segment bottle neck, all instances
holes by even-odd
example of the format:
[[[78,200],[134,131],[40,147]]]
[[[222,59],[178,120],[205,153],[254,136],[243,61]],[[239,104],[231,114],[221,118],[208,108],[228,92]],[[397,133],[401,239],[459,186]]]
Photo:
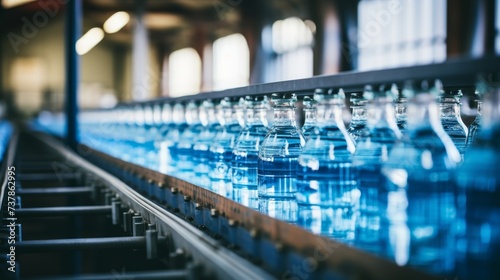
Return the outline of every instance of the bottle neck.
[[[275,107],[274,110],[274,115],[273,126],[291,126],[296,127],[295,112],[295,108],[293,107]]]
[[[423,127],[432,127],[435,131],[444,130],[441,125],[440,118],[440,110],[439,106],[434,99],[430,94],[420,94],[414,98],[413,102],[409,103],[407,109],[408,120],[407,121],[409,131]]]
[[[389,128],[396,132],[396,136],[400,134],[399,130],[397,126],[395,114],[395,110],[392,102],[384,101],[380,101],[374,100],[374,102],[367,107],[367,124],[368,128]]]
[[[237,113],[235,108],[223,108],[219,119],[219,123],[223,126],[227,126],[237,124],[239,124],[238,119]]]
[[[267,115],[267,109],[265,108],[247,108],[246,113],[246,118],[245,123],[247,127],[257,125],[261,125],[268,126]]]
[[[186,121],[189,125],[193,125],[198,124],[200,123],[200,119],[198,110],[195,108],[187,110],[186,115]]]
[[[460,117],[460,108],[459,103],[453,102],[445,102],[443,103],[439,103],[439,107],[440,115],[441,119],[448,120],[452,120],[461,118]]]
[[[309,124],[313,124],[316,122],[317,114],[317,110],[313,108],[305,108],[304,110],[305,116],[304,125]]]
[[[365,123],[367,119],[366,114],[366,108],[363,104],[363,106],[352,106],[352,114],[351,123]]]
[[[478,100],[477,103],[477,117],[480,118],[482,114],[482,101]]]
[[[394,107],[395,111],[395,116],[398,122],[404,122],[406,121],[407,111],[407,103],[406,101],[404,102],[400,102],[396,103]]]
[[[338,127],[344,127],[344,124],[342,116],[342,106],[337,104],[333,105],[334,104],[322,104],[317,106],[317,123],[324,126],[327,125],[329,126],[334,125]]]

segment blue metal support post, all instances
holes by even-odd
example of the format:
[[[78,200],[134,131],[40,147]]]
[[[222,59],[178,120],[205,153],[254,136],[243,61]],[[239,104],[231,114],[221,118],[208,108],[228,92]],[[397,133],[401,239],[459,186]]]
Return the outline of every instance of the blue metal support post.
[[[66,144],[73,149],[76,149],[78,125],[77,121],[78,103],[77,105],[78,95],[80,64],[79,56],[76,52],[76,42],[81,34],[82,12],[82,4],[81,0],[69,0],[66,5],[66,19],[65,42],[65,61],[66,65],[65,82],[65,104],[66,126]]]

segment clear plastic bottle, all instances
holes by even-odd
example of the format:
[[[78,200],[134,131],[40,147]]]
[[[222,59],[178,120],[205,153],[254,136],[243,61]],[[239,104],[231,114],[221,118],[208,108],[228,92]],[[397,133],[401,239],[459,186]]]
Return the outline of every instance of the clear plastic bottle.
[[[258,183],[257,177],[258,155],[260,147],[269,130],[267,120],[267,110],[269,106],[268,100],[266,96],[252,97],[248,96],[245,98],[246,108],[246,124],[237,139],[233,150],[232,161],[232,176],[233,200],[254,209],[258,209],[258,193],[257,189]]]
[[[439,94],[439,99],[440,115],[441,123],[445,131],[450,137],[462,156],[463,157],[465,151],[466,141],[468,130],[466,126],[463,122],[460,115],[460,101],[463,96],[461,89],[457,93],[449,92],[445,92],[443,89]]]
[[[352,166],[352,155],[355,150],[355,144],[345,128],[342,117],[342,111],[345,104],[345,95],[342,89],[335,93],[332,88],[328,93],[315,93],[314,98],[317,102],[317,122],[314,131],[310,136],[298,159],[297,178],[296,182],[297,188],[296,196],[299,210],[298,224],[316,233],[337,239],[347,243],[353,241],[355,220],[354,212],[355,200],[353,196],[356,185],[355,175]]]
[[[360,192],[359,212],[356,221],[355,245],[363,250],[379,254],[383,251],[383,243],[387,240],[380,231],[381,221],[381,217],[386,208],[381,207],[379,200],[380,193],[385,193],[386,180],[381,171],[383,163],[388,160],[388,155],[392,148],[402,136],[399,130],[396,122],[394,101],[397,97],[396,93],[386,85],[375,87],[376,91],[365,91],[364,97],[367,101],[367,124],[365,133],[360,136],[358,140],[355,153],[353,157],[353,164],[357,172],[357,186]]]
[[[476,100],[477,104],[477,113],[476,117],[472,123],[470,124],[467,136],[466,145],[466,151],[472,146],[481,128],[482,110],[482,104],[481,95],[479,90],[475,90],[475,95],[479,98]]]
[[[301,129],[302,133],[304,136],[306,140],[313,131],[316,123],[316,117],[317,113],[316,106],[316,101],[310,97],[309,96],[305,96],[303,100],[304,122],[304,123]],[[314,93],[319,93],[323,91],[322,89],[317,89]]]
[[[139,104],[134,107],[134,114],[135,124],[132,129],[131,134],[129,134],[133,136],[133,141],[131,153],[132,153],[131,162],[140,165],[146,165],[147,143],[147,129],[146,122],[145,107]]]
[[[203,128],[203,126],[200,120],[198,107],[195,101],[191,101],[186,105],[185,115],[187,126],[185,130],[179,135],[179,140],[176,144],[176,148],[178,157],[177,168],[177,176],[182,179],[191,182],[194,178],[194,171],[195,163],[193,160],[193,147],[197,139]]]
[[[347,130],[352,139],[356,141],[359,136],[363,131],[366,125],[366,101],[363,97],[363,93],[351,93],[350,102],[351,100],[352,106],[351,104],[352,114],[351,121]],[[367,89],[370,90],[372,89]]]
[[[399,265],[409,265],[437,275],[448,275],[453,272],[455,261],[455,237],[453,224],[456,217],[456,203],[455,198],[457,189],[453,179],[453,172],[460,160],[460,155],[451,139],[443,129],[440,119],[439,106],[436,102],[439,93],[442,89],[439,80],[432,89],[424,81],[416,86],[407,83],[403,93],[409,100],[407,109],[408,119],[408,130],[402,141],[395,145],[391,151],[388,159],[383,166],[382,171],[387,180],[386,193],[381,194],[381,202],[386,208],[382,230],[387,233],[388,241],[385,253]]]
[[[215,105],[212,100],[205,100],[200,107],[200,119],[203,127],[193,147],[193,157],[195,176],[194,183],[205,188],[210,188],[210,182],[209,173],[210,169],[209,164],[209,149],[218,132],[221,130],[221,126],[217,118]]]
[[[155,121],[154,110],[154,104],[146,104],[144,107],[144,115],[145,121],[144,125],[145,131],[145,136],[144,134],[145,139],[144,148],[146,153],[145,158],[146,160],[144,166],[148,168],[153,169],[157,166],[157,161],[155,145],[155,138],[158,133],[158,127]]]
[[[405,133],[407,129],[407,107],[408,99],[403,95],[402,91],[399,91],[397,86],[396,84],[392,84],[391,89],[392,94],[398,97],[395,103],[395,112],[396,122],[401,133]]]
[[[465,235],[460,238],[458,270],[460,279],[500,279],[500,156],[500,88],[485,93],[482,106],[482,129],[477,135],[476,140],[467,153],[463,164],[457,172],[457,181],[461,192],[465,194],[465,205],[464,218],[466,226]]]
[[[273,217],[287,221],[292,223],[297,221],[297,205],[295,197],[296,189],[296,185],[297,159],[305,144],[305,140],[299,128],[297,127],[295,117],[295,104],[297,100],[297,96],[293,93],[278,94],[274,93],[271,98],[274,114],[273,125],[262,143],[258,157],[258,182],[259,210]]]
[[[231,169],[232,153],[236,140],[242,128],[238,120],[238,115],[241,108],[239,99],[233,98],[225,98],[221,101],[220,105],[221,112],[219,121],[222,127],[222,129],[218,132],[209,149],[209,165],[210,169],[209,173],[211,190],[221,195],[228,197],[232,197]]]
[[[187,127],[188,126],[185,117],[185,113],[184,106],[181,102],[177,102],[173,107],[172,116],[172,125],[167,132],[163,140],[161,152],[165,153],[167,154],[160,156],[167,160],[166,168],[165,173],[171,175],[176,176],[176,166],[179,159],[177,149],[177,144],[180,138],[180,136]]]

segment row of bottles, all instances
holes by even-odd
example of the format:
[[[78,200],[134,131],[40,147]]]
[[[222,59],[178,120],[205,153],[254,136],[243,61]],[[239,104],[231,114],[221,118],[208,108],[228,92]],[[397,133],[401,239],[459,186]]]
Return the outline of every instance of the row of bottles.
[[[498,261],[500,208],[498,168],[497,161],[499,151],[494,128],[500,124],[500,115],[495,115],[498,110],[498,98],[484,98],[478,105],[479,114],[468,130],[462,122],[459,109],[461,92],[451,93],[444,91],[439,80],[432,84],[424,81],[405,83],[400,93],[395,85],[368,85],[362,94],[351,94],[352,120],[348,128],[344,125],[345,95],[342,90],[316,90],[313,97],[303,99],[305,122],[300,130],[295,119],[297,95],[289,93],[271,95],[274,115],[271,126],[268,120],[269,103],[266,97],[226,98],[217,104],[207,99],[200,104],[195,102],[144,106],[138,105],[132,116],[129,109],[105,111],[84,121],[82,142],[124,159],[189,181],[272,216],[393,260],[400,265],[410,265],[439,275],[449,275],[456,272],[458,263],[464,263],[462,275],[474,275],[477,269],[486,268],[485,278],[499,275],[490,264]],[[492,90],[478,87],[478,94],[499,95]],[[486,114],[490,122],[486,125]]]

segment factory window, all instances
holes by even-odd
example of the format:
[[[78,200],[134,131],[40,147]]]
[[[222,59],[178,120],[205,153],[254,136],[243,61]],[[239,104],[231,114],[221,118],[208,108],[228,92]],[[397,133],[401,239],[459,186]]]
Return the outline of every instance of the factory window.
[[[273,23],[272,28],[272,49],[275,54],[275,58],[271,66],[274,70],[272,73],[274,77],[270,78],[275,81],[296,79],[310,77],[313,75],[313,52],[312,48],[314,43],[313,34],[315,30],[315,26],[313,22],[308,20],[304,21],[296,17],[292,17],[284,20],[279,20]]]
[[[170,97],[177,97],[197,93],[200,91],[201,83],[201,60],[199,54],[192,48],[184,48],[171,53],[169,57],[168,66],[169,72],[168,76],[169,94]]]
[[[410,0],[404,1],[388,0],[361,0],[358,7],[358,70],[368,70],[399,67],[420,64],[426,64],[442,62],[446,59],[446,0]]]
[[[242,34],[233,34],[232,35],[226,36],[216,40],[213,45],[213,89],[216,90],[245,86],[249,84],[249,48],[246,40]]]

